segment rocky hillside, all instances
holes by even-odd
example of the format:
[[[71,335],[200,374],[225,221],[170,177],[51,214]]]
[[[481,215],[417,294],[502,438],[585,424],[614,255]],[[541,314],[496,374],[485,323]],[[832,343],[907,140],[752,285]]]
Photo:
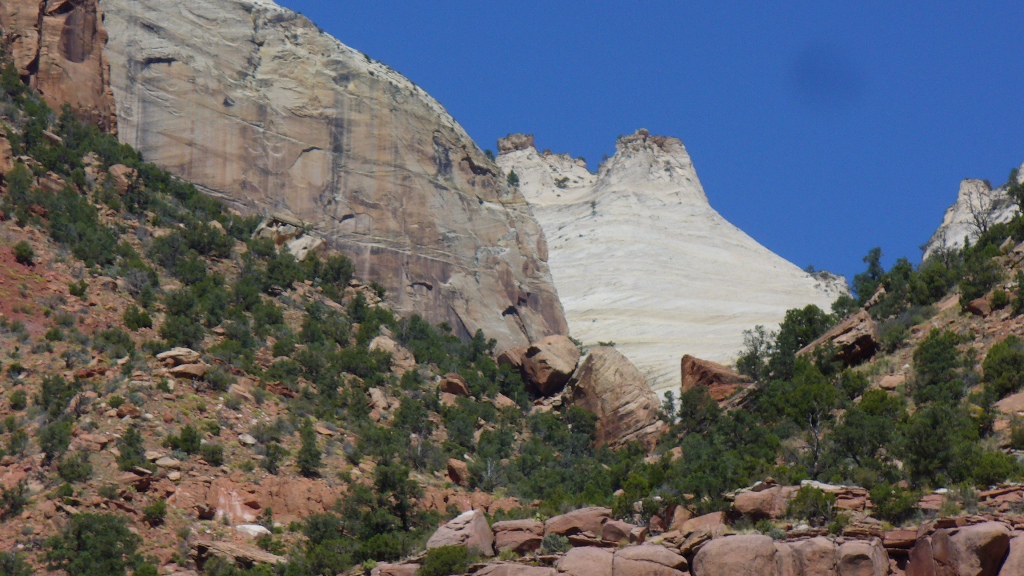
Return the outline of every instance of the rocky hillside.
[[[548,272],[545,239],[524,201],[440,104],[405,77],[323,33],[307,19],[264,0],[206,0],[199,2],[128,1],[40,2],[18,0],[0,6],[0,24],[8,33],[17,67],[54,107],[67,103],[113,129],[151,161],[248,213],[285,213],[352,258],[361,277],[384,284],[398,311],[421,313],[434,322],[446,321],[464,338],[483,328],[502,349],[567,330],[564,317]]]
[[[975,179],[968,179],[961,182],[956,201],[946,211],[942,222],[924,248],[924,258],[927,259],[938,251],[963,247],[965,238],[973,242],[992,225],[1011,221],[1019,209],[1008,193],[1013,183],[1019,184],[1024,180],[1024,175],[1019,168],[1014,171],[1011,182],[993,189],[989,182]]]
[[[615,155],[602,164],[597,174],[589,173],[584,162],[566,155],[537,152],[531,136],[511,136],[499,144],[498,164],[506,173],[515,175],[548,239],[552,272],[573,336],[590,345],[609,339],[644,372],[656,390],[679,386],[679,359],[684,353],[720,362],[731,362],[742,345],[744,331],[756,325],[778,326],[787,309],[814,304],[826,309],[847,289],[840,277],[810,275],[774,254],[720,216],[709,203],[689,156],[679,139],[653,136],[642,130],[618,140]]]

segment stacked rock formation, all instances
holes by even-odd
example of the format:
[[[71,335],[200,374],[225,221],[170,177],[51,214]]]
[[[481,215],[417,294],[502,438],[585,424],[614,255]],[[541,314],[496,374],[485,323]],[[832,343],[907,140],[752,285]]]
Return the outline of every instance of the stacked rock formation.
[[[940,250],[963,247],[965,239],[973,241],[979,237],[980,233],[993,224],[1010,221],[1018,212],[1019,208],[1008,195],[1008,187],[1004,185],[993,189],[987,181],[975,179],[966,179],[961,182],[955,203],[946,210],[942,222],[925,246],[924,259],[928,258]],[[1024,163],[1017,172],[1017,182],[1024,182]]]
[[[573,335],[589,345],[611,339],[658,390],[679,386],[679,358],[685,353],[717,362],[730,362],[742,345],[743,331],[759,324],[771,326],[781,321],[787,309],[814,303],[825,309],[846,289],[843,281],[832,276],[813,277],[768,250],[720,216],[709,204],[686,149],[679,139],[652,136],[643,130],[618,140],[615,155],[602,164],[597,174],[590,173],[581,159],[537,151],[530,136],[516,135],[499,142],[498,165],[507,172],[516,171],[523,192],[548,237],[551,268]]]

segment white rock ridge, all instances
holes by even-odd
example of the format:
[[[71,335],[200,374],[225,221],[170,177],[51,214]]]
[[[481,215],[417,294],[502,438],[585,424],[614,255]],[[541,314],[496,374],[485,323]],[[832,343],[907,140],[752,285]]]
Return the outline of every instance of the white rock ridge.
[[[521,194],[505,184],[504,176],[437,101],[399,73],[323,33],[309,20],[266,0],[101,0],[109,40],[106,46],[120,138],[141,150],[145,158],[245,211],[287,215],[312,226],[316,235],[352,256],[359,278],[382,283],[400,314],[419,313],[433,323],[447,321],[460,336],[471,336],[478,328],[497,340],[499,350],[566,331],[565,320],[548,271],[545,238]]]
[[[1008,187],[1004,185],[994,189],[986,181],[975,179],[966,179],[961,182],[956,202],[946,210],[943,221],[925,246],[924,259],[927,259],[941,249],[958,249],[963,247],[965,238],[975,241],[979,236],[981,231],[994,224],[1008,222],[1016,216],[1019,210],[1008,194]],[[1024,182],[1024,163],[1017,171],[1017,183]]]
[[[615,155],[602,164],[596,176],[588,171],[584,162],[568,156],[537,152],[531,137],[518,136],[502,141],[497,164],[507,173],[513,170],[548,239],[550,268],[568,319],[571,334],[588,345],[609,340],[642,371],[654,389],[663,390],[680,386],[679,362],[684,353],[723,363],[734,360],[742,346],[743,332],[759,324],[772,327],[781,322],[787,309],[813,304],[826,309],[846,288],[845,280],[831,275],[813,276],[776,255],[724,219],[710,205],[685,148],[679,139],[653,136],[644,130],[619,139]]]

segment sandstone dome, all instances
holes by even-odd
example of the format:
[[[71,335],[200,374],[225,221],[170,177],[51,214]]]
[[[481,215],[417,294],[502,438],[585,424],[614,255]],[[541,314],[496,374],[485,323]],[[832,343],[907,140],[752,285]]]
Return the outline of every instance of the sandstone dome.
[[[787,309],[813,304],[826,309],[846,288],[844,279],[825,274],[811,275],[775,254],[723,218],[710,205],[686,149],[679,139],[652,135],[644,129],[618,140],[615,154],[602,164],[597,174],[589,172],[584,161],[565,155],[538,152],[531,137],[519,135],[502,141],[498,163],[506,172],[516,171],[521,189],[547,236],[550,268],[573,335],[589,346],[608,340],[639,367],[656,390],[678,387],[680,359],[685,353],[722,363],[734,360],[742,345],[744,331],[760,324],[773,328],[782,320]]]

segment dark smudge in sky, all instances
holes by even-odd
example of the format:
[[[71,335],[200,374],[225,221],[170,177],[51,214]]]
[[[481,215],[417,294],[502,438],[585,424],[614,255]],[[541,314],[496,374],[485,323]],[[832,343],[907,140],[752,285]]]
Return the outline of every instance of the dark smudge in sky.
[[[847,107],[859,101],[864,89],[864,78],[846,50],[830,42],[816,42],[806,46],[796,54],[791,66],[789,78],[791,87],[802,104],[818,109],[831,110]]]

